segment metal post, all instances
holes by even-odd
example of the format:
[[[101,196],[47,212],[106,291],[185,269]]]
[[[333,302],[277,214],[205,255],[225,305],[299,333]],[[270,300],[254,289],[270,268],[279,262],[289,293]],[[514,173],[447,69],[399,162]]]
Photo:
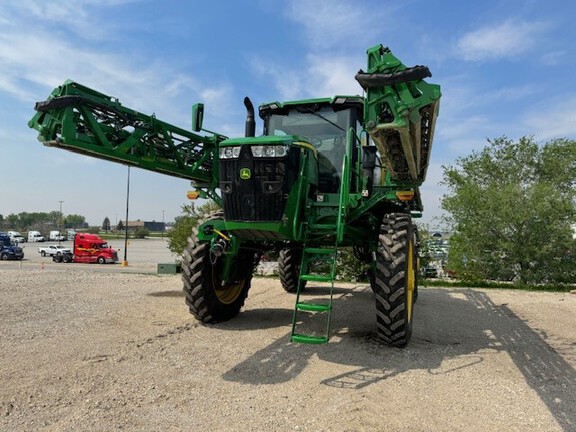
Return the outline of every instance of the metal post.
[[[60,245],[60,238],[62,235],[62,205],[63,201],[61,200],[59,201],[58,201],[60,205],[59,210],[59,230],[58,245]]]
[[[124,259],[122,263],[123,267],[128,265],[127,258],[128,233],[128,228],[129,206],[129,196],[130,174],[130,166],[128,166],[127,185],[126,211],[125,227],[125,231],[124,254]]]

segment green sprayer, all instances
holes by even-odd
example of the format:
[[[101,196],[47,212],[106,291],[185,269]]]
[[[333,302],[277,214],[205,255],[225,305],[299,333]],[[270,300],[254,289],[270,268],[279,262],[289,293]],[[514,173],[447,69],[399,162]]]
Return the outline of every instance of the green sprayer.
[[[355,78],[363,89],[363,96],[340,96],[287,102],[272,102],[259,105],[259,115],[263,122],[263,135],[255,136],[255,109],[249,98],[244,98],[247,114],[244,138],[229,138],[202,128],[204,109],[202,104],[193,105],[191,132],[125,107],[116,99],[69,80],[56,88],[46,101],[37,103],[29,126],[39,132],[39,140],[45,145],[190,180],[196,192],[189,195],[214,200],[223,209],[212,214],[194,228],[183,256],[182,275],[186,303],[193,315],[203,323],[218,323],[237,316],[245,302],[256,266],[264,253],[275,251],[278,255],[278,271],[283,290],[295,294],[291,341],[306,343],[325,343],[329,340],[338,251],[348,247],[360,262],[368,264],[370,284],[375,296],[377,333],[386,344],[401,347],[407,345],[411,335],[414,304],[417,295],[418,235],[412,219],[420,216],[423,209],[419,188],[426,177],[441,94],[439,86],[423,81],[432,75],[425,66],[406,67],[385,47],[378,45],[367,50],[367,70],[358,72]],[[322,294],[314,298],[301,295],[307,286]]]

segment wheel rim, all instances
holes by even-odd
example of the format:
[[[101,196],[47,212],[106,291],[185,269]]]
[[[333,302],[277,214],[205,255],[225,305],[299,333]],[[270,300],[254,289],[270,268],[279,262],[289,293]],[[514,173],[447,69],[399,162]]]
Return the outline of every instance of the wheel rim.
[[[237,300],[241,294],[243,290],[245,282],[244,280],[236,282],[230,282],[223,285],[221,281],[216,275],[213,269],[212,276],[212,280],[215,294],[219,301],[224,304],[230,304]]]
[[[406,300],[407,320],[409,324],[412,320],[413,298],[414,294],[415,282],[416,279],[414,265],[413,248],[413,244],[411,240],[408,245],[407,264],[406,295]]]

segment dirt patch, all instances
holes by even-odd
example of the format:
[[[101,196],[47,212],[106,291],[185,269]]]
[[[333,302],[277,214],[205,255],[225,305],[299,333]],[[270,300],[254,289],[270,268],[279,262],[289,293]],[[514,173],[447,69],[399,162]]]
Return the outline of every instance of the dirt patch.
[[[244,310],[235,320],[212,326],[201,325],[185,310],[179,275],[128,274],[81,271],[36,271],[4,270],[0,283],[0,430],[97,431],[123,430],[144,431],[263,431],[307,430],[314,431],[448,431],[452,430],[513,431],[547,431],[576,430],[576,296],[569,294],[520,292],[500,290],[422,288],[416,307],[413,340],[404,350],[384,347],[375,336],[374,298],[368,285],[338,284],[330,344],[319,346],[292,344],[289,337],[294,297],[283,292],[277,279],[255,278]]]

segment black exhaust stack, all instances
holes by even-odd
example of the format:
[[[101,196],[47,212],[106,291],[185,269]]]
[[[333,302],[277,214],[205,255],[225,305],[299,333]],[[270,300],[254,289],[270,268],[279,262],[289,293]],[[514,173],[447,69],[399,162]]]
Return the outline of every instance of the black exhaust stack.
[[[255,137],[255,126],[254,107],[252,103],[248,97],[244,97],[244,104],[247,110],[247,116],[245,126],[245,137]]]

